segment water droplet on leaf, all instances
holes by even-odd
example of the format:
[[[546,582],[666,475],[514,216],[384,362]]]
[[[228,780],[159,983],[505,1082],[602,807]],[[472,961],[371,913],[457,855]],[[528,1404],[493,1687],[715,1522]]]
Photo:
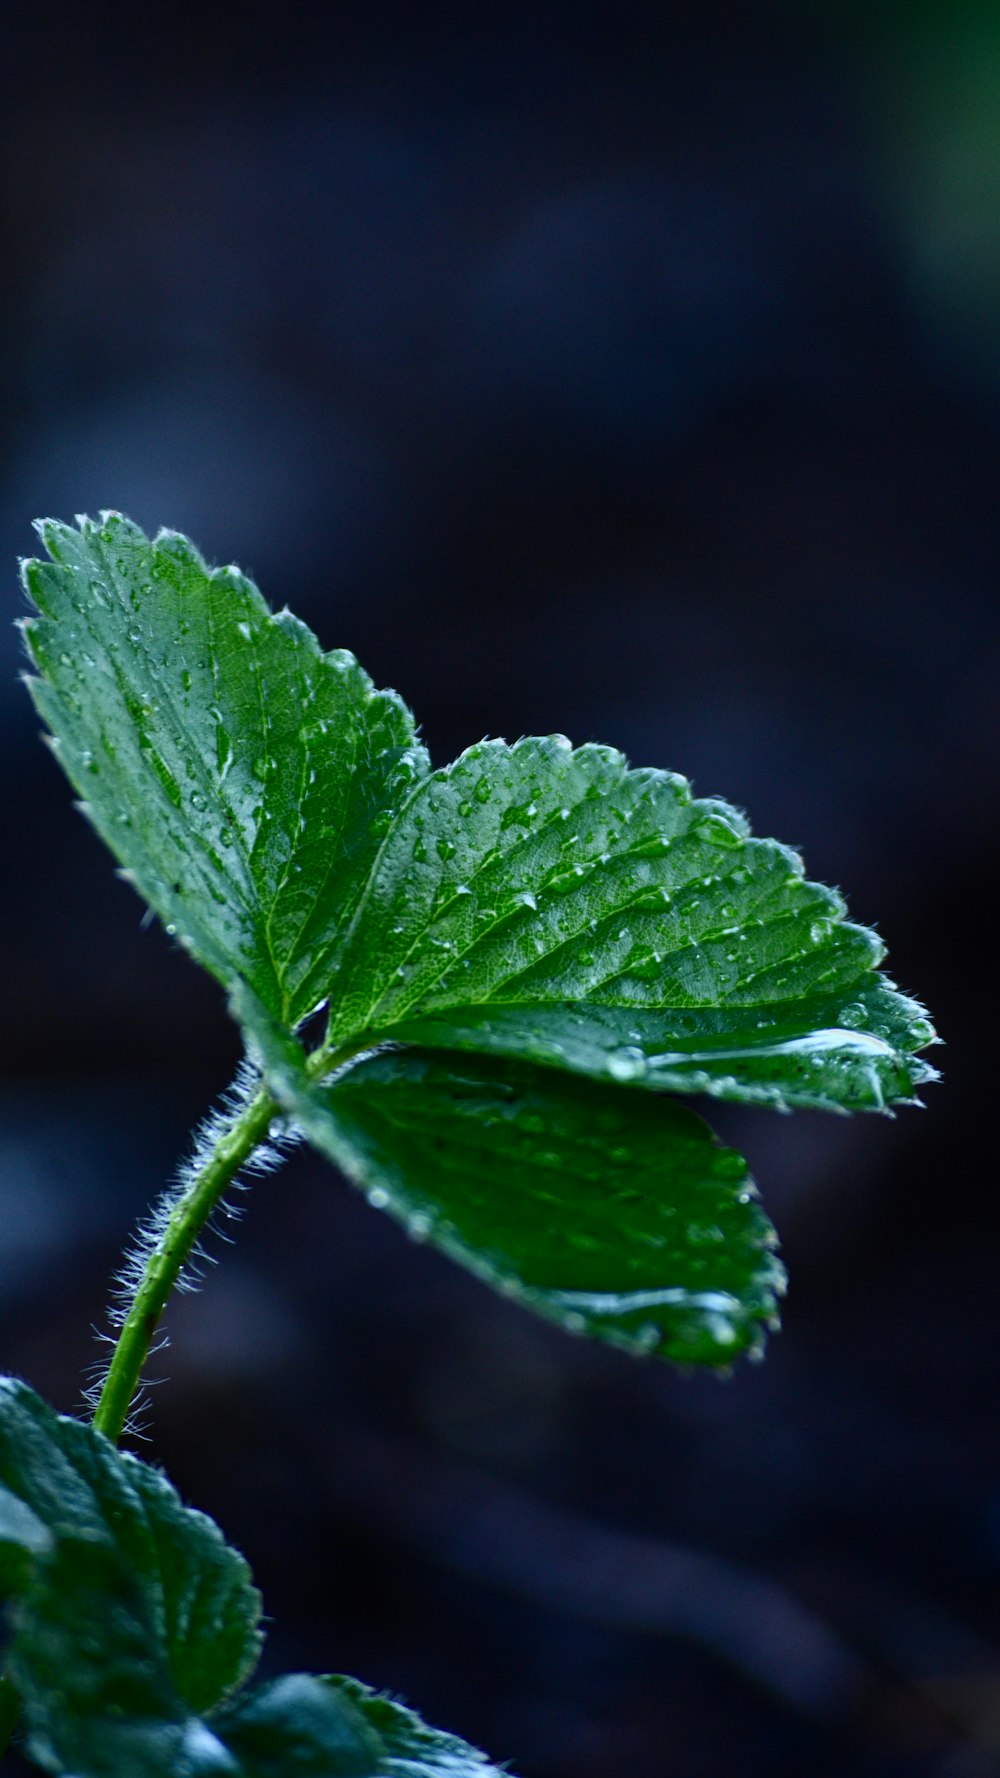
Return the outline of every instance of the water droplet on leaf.
[[[629,1045],[610,1052],[607,1059],[607,1069],[612,1079],[619,1082],[633,1081],[642,1078],[647,1073],[647,1061],[642,1051]]]

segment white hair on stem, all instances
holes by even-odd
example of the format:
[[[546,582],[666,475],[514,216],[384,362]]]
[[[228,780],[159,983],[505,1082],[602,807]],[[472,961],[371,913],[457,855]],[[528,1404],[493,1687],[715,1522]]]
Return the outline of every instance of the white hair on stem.
[[[245,1058],[220,1103],[196,1130],[189,1156],[179,1165],[173,1182],[163,1191],[136,1228],[112,1282],[112,1295],[107,1314],[108,1329],[94,1328],[96,1338],[112,1348],[133,1307],[149,1263],[165,1237],[178,1204],[195,1188],[204,1170],[214,1157],[219,1143],[258,1092],[261,1082],[259,1072]],[[282,1123],[246,1160],[211,1213],[192,1248],[173,1287],[178,1292],[189,1293],[200,1289],[208,1269],[218,1263],[219,1256],[205,1243],[208,1236],[232,1245],[233,1237],[220,1223],[240,1221],[246,1207],[235,1200],[249,1190],[251,1177],[262,1177],[275,1170],[301,1138],[293,1125]],[[144,1379],[142,1389],[131,1407],[124,1431],[133,1436],[146,1436],[140,1418],[148,1408],[148,1390],[164,1379]],[[91,1366],[91,1379],[84,1391],[84,1402],[91,1411],[97,1408],[111,1362],[102,1358]],[[147,1359],[163,1351],[170,1341],[166,1329],[160,1328],[149,1348]]]

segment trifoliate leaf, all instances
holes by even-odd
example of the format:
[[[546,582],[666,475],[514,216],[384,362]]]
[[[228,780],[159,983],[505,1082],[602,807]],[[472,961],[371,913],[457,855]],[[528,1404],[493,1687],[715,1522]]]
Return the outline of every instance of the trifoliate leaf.
[[[243,1679],[255,1663],[260,1645],[260,1601],[244,1559],[225,1542],[216,1525],[203,1514],[182,1506],[174,1489],[160,1472],[123,1453],[90,1427],[56,1414],[22,1382],[0,1378],[0,1574],[9,1593],[32,1588],[40,1565],[60,1561],[62,1544],[115,1550],[138,1586],[146,1632],[180,1700],[194,1712],[215,1704]]]
[[[288,1030],[326,998],[331,1004],[328,1045],[352,1050],[386,1040],[512,1056],[619,1082],[780,1104],[877,1109],[911,1097],[934,1072],[914,1054],[934,1036],[922,1010],[877,973],[884,949],[874,933],[848,922],[840,895],[804,879],[801,860],[784,846],[751,838],[744,818],[720,800],[693,799],[687,780],[660,770],[631,770],[615,750],[551,738],[475,745],[446,770],[430,773],[407,712],[393,693],[377,693],[349,654],[323,654],[311,632],[286,612],[272,617],[256,588],[233,568],[209,570],[187,540],[166,532],[152,542],[118,514],[74,529],[47,521],[39,528],[53,562],[25,564],[24,582],[41,615],[26,624],[36,702],[91,819],[156,910],[229,989],[243,981]]]
[[[40,614],[24,624],[28,648],[41,677],[28,681],[39,710],[54,734],[56,752],[94,825],[161,919],[226,986],[244,978],[278,1017],[293,1024],[327,995],[331,973],[330,950],[361,894],[391,812],[427,765],[409,714],[394,693],[377,693],[350,653],[323,654],[312,632],[286,611],[272,616],[255,586],[234,568],[209,570],[187,539],[164,531],[153,542],[118,514],[106,514],[100,524],[81,519],[79,530],[47,520],[38,527],[52,561],[24,564],[24,585]]]
[[[657,1351],[677,1362],[728,1366],[743,1350],[761,1346],[765,1324],[773,1324],[784,1274],[773,1252],[775,1239],[741,1156],[717,1144],[703,1121],[674,1100],[583,1080],[507,1059],[400,1049],[360,1058],[327,1083],[311,1081],[301,1051],[281,1038],[258,1013],[257,1032],[272,1088],[306,1135],[368,1193],[370,1201],[509,1295],[566,1326],[636,1351]]]
[[[614,1338],[716,1363],[757,1338],[777,1287],[767,1228],[754,1206],[719,1208],[719,1153],[704,1130],[657,1101],[640,1110],[641,1088],[829,1110],[882,1109],[911,1098],[934,1073],[916,1053],[934,1038],[923,1011],[881,975],[882,941],[847,919],[840,894],[805,880],[801,859],[783,845],[751,838],[744,818],[722,801],[695,799],[685,779],[661,770],[632,770],[615,750],[553,738],[476,744],[447,769],[432,772],[396,694],[376,692],[350,655],[324,655],[312,634],[286,612],[272,617],[255,587],[234,569],[209,570],[187,540],[165,532],[152,542],[116,514],[40,529],[53,561],[25,564],[24,582],[40,613],[26,625],[35,699],[91,818],[152,905],[222,982],[277,1096],[320,1148],[473,1268],[536,1306]],[[642,1180],[622,1243],[598,1231],[598,1204],[621,1203],[628,1173]],[[499,1104],[530,1101],[552,1139],[531,1154]],[[322,1002],[330,1004],[326,1034],[305,1061],[294,1033]],[[319,1085],[350,1059],[382,1048],[389,1056]],[[692,1296],[706,1293],[733,1306],[687,1315]],[[613,1306],[569,1309],[567,1295]]]

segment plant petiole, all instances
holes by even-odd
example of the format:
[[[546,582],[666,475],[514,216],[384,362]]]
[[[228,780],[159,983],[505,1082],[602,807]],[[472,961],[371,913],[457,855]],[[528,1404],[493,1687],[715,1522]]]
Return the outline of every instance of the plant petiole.
[[[116,1443],[121,1436],[157,1326],[168,1298],[206,1224],[230,1183],[268,1134],[271,1121],[282,1114],[277,1101],[262,1087],[233,1121],[220,1130],[208,1159],[192,1176],[170,1212],[169,1219],[146,1262],[136,1295],[121,1329],[93,1419],[95,1428]]]

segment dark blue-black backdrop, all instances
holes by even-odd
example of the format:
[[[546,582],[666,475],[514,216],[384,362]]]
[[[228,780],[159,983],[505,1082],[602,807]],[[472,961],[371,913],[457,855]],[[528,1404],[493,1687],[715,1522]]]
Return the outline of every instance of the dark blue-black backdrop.
[[[71,805],[17,680],[15,555],[31,551],[30,518],[117,505],[146,525],[188,529],[212,558],[234,559],[414,705],[439,763],[481,735],[556,730],[618,744],[639,764],[669,764],[748,808],[757,829],[793,842],[889,940],[897,978],[930,1002],[946,1039],[946,1084],[897,1121],[730,1116],[782,1231],[792,1280],[784,1334],[728,1384],[634,1364],[538,1325],[403,1236],[308,1155],[256,1188],[225,1263],[173,1311],[145,1446],[251,1555],[275,1622],[267,1665],[346,1669],[399,1691],[530,1778],[807,1778],[993,1773],[1000,1751],[998,1380],[993,941],[1000,764],[997,719],[1000,558],[1000,12],[967,1],[580,7],[327,6],[319,23],[289,4],[86,6],[23,0],[4,9],[0,111],[0,555],[3,573],[0,938],[0,1360],[72,1411],[120,1242],[236,1062],[219,992],[152,927]]]

